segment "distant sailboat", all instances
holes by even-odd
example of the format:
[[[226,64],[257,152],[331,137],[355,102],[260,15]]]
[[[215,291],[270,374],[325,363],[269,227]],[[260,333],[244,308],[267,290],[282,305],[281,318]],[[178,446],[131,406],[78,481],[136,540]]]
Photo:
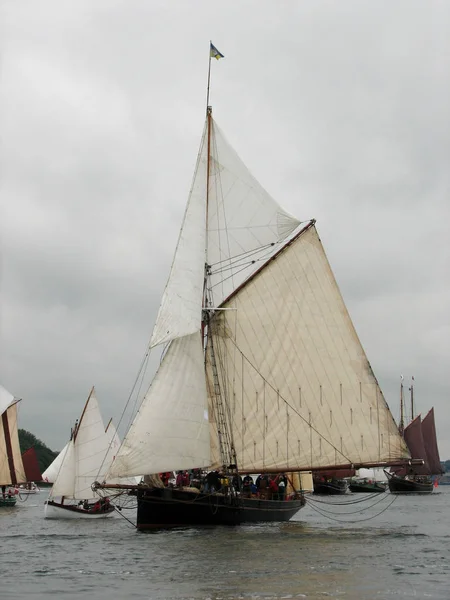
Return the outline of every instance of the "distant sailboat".
[[[101,480],[109,464],[104,460],[110,451],[111,433],[106,433],[96,397],[94,388],[92,388],[79,421],[72,431],[71,439],[60,454],[50,466],[44,474],[48,479],[49,475],[54,481],[49,497],[45,504],[45,517],[55,519],[96,519],[108,517],[114,512],[114,508],[106,499],[96,498],[92,489],[92,485],[97,479]]]
[[[1,490],[0,497],[0,507],[8,507],[15,506],[16,502],[15,493],[7,489],[7,486],[16,486],[27,481],[21,455],[18,435],[17,412],[17,405],[20,400],[16,398],[3,387],[0,385],[0,486]]]
[[[22,454],[22,458],[27,482],[19,486],[19,493],[22,495],[33,495],[39,493],[40,489],[36,483],[41,481],[42,477],[36,452],[34,447],[31,447]]]
[[[411,399],[411,421],[404,429],[403,379],[400,390],[400,405],[401,403],[399,430],[403,436],[413,459],[423,459],[423,465],[411,465],[406,467],[391,469],[391,473],[387,472],[389,488],[392,493],[404,494],[409,493],[433,493],[434,486],[431,475],[441,475],[443,471],[440,461],[437,440],[433,407],[422,421],[420,414],[414,417],[414,386],[412,382],[410,387]]]
[[[410,457],[356,333],[335,280],[313,220],[301,223],[282,209],[250,173],[215,122],[209,105],[193,182],[172,265],[150,344],[164,348],[161,364],[116,457],[103,489],[121,488],[111,483],[110,477],[144,475],[153,476],[135,488],[138,502],[137,529],[182,525],[223,524],[289,520],[306,503],[301,487],[284,499],[244,493],[229,483],[245,474],[287,474],[292,482],[299,471],[326,470],[405,463]],[[194,489],[190,487],[164,487],[156,474],[168,471],[206,468],[217,473],[216,484]]]

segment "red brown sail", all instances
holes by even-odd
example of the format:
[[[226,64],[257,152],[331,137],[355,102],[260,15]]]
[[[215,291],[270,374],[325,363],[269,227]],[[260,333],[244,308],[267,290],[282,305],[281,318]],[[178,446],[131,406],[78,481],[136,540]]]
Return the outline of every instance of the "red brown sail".
[[[40,482],[42,479],[42,477],[35,449],[31,447],[22,454],[22,461],[24,466],[27,482]]]
[[[432,407],[422,422],[422,433],[424,445],[426,452],[427,460],[431,474],[436,475],[441,474],[444,472],[441,465],[437,443],[437,439],[434,415],[434,409]]]

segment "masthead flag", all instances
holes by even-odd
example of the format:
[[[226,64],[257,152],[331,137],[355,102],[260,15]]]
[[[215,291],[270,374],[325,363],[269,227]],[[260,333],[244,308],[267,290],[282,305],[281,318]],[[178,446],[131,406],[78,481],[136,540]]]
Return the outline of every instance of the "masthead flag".
[[[218,60],[221,58],[224,58],[224,55],[218,51],[218,50],[211,42],[210,44],[210,57],[215,58]]]

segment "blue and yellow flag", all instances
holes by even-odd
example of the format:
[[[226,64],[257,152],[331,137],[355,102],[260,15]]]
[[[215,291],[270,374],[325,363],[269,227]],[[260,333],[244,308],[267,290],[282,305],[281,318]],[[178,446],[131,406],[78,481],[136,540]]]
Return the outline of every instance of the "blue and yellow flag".
[[[211,43],[210,44],[210,57],[215,58],[218,60],[221,58],[224,58],[224,55],[219,52],[215,46]]]

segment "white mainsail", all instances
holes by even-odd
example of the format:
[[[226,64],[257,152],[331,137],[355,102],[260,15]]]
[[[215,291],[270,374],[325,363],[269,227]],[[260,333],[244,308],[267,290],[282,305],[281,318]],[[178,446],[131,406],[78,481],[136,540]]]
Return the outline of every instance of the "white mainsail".
[[[26,482],[26,477],[21,455],[18,434],[17,411],[18,400],[0,384],[0,485],[7,485]]]
[[[114,461],[110,476],[120,477],[207,466],[223,466],[224,456],[220,456],[217,432],[217,407],[223,400],[228,408],[221,413],[231,415],[231,426],[239,469],[256,472],[271,469],[296,470],[400,459],[408,455],[351,322],[312,221],[302,230],[299,222],[284,211],[254,179],[208,113],[193,184],[169,278],[154,329],[150,346],[170,342],[156,375]],[[210,346],[205,357],[201,339],[203,302],[212,318],[206,327]],[[211,366],[209,352],[213,343],[217,368]]]

